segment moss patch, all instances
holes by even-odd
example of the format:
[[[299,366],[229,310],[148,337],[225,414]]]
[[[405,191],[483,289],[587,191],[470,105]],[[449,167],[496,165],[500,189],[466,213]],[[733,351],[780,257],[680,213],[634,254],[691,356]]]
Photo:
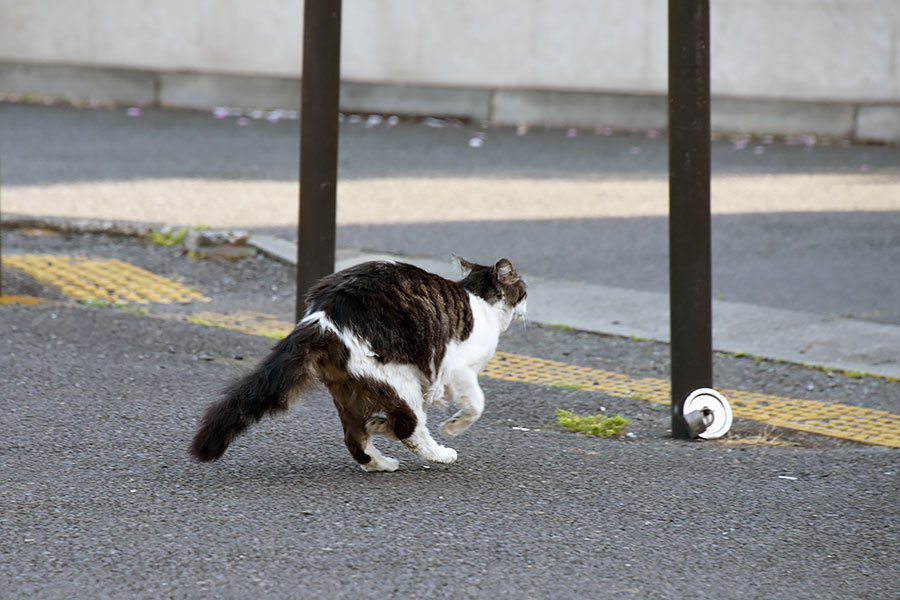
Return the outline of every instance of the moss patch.
[[[609,417],[604,415],[580,416],[568,411],[561,409],[556,409],[556,415],[557,423],[570,431],[578,433],[584,433],[601,437],[609,437],[619,433],[630,424],[629,420],[619,414]]]

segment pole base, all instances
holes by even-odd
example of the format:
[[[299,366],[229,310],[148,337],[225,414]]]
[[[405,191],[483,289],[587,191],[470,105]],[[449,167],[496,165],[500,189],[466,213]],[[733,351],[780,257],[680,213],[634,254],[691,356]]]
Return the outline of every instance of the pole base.
[[[684,402],[682,412],[691,432],[692,437],[698,437],[704,439],[716,439],[722,437],[730,430],[733,420],[733,413],[730,405],[723,395],[711,388],[699,388],[690,394]]]

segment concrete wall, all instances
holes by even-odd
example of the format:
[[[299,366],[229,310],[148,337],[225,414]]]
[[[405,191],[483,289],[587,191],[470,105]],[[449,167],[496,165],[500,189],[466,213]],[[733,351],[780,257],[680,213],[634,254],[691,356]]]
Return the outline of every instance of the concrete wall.
[[[639,126],[658,126],[659,99],[666,89],[666,0],[444,0],[344,0],[342,71],[345,81],[356,84],[355,102],[366,105],[400,100],[396,113],[412,103],[415,112],[441,113],[443,90],[455,90],[456,98],[449,101],[451,112],[501,122],[553,122],[557,124],[603,124],[635,103],[635,97],[650,97],[623,119]],[[42,92],[22,86],[40,87],[43,67],[90,68],[105,81],[134,69],[153,74],[157,100],[165,101],[168,85],[177,104],[227,104],[243,78],[221,76],[254,76],[256,84],[286,90],[301,71],[302,0],[0,0],[0,92]],[[766,130],[772,134],[813,127],[802,123],[808,105],[826,116],[821,122],[850,135],[900,136],[900,0],[712,0],[712,92],[733,104],[718,112],[719,128]],[[71,79],[85,79],[86,70]],[[57,83],[66,77],[55,71]]]

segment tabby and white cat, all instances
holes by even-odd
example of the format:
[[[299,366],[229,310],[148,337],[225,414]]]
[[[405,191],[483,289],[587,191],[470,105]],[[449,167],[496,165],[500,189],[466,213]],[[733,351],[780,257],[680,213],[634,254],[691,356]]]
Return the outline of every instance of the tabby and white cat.
[[[342,422],[345,442],[353,458],[367,471],[395,471],[399,461],[382,455],[371,441],[375,433],[402,441],[416,456],[431,462],[453,463],[458,452],[435,442],[426,426],[426,410],[433,401],[453,401],[460,409],[439,427],[442,435],[452,437],[460,434],[481,416],[485,399],[476,376],[496,351],[500,333],[508,328],[513,318],[525,316],[526,286],[509,260],[502,259],[492,266],[480,266],[458,258],[464,277],[456,283],[409,264],[387,261],[362,263],[324,278],[309,290],[305,315],[290,334],[279,342],[256,369],[231,385],[220,400],[208,407],[189,450],[198,461],[218,460],[237,435],[269,413],[287,410],[291,401],[319,380],[329,389]]]

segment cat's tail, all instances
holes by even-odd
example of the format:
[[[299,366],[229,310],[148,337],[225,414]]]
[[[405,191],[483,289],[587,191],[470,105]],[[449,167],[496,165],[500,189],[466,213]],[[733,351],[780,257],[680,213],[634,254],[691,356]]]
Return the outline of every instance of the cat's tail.
[[[289,335],[278,342],[267,357],[251,372],[231,384],[225,391],[221,399],[210,405],[205,413],[189,448],[189,453],[199,461],[212,461],[221,457],[231,442],[248,427],[257,422],[267,414],[285,411],[293,399],[314,383],[316,378],[316,365],[321,354],[327,350],[327,337],[334,337],[322,332],[317,323],[307,323],[301,322]]]

